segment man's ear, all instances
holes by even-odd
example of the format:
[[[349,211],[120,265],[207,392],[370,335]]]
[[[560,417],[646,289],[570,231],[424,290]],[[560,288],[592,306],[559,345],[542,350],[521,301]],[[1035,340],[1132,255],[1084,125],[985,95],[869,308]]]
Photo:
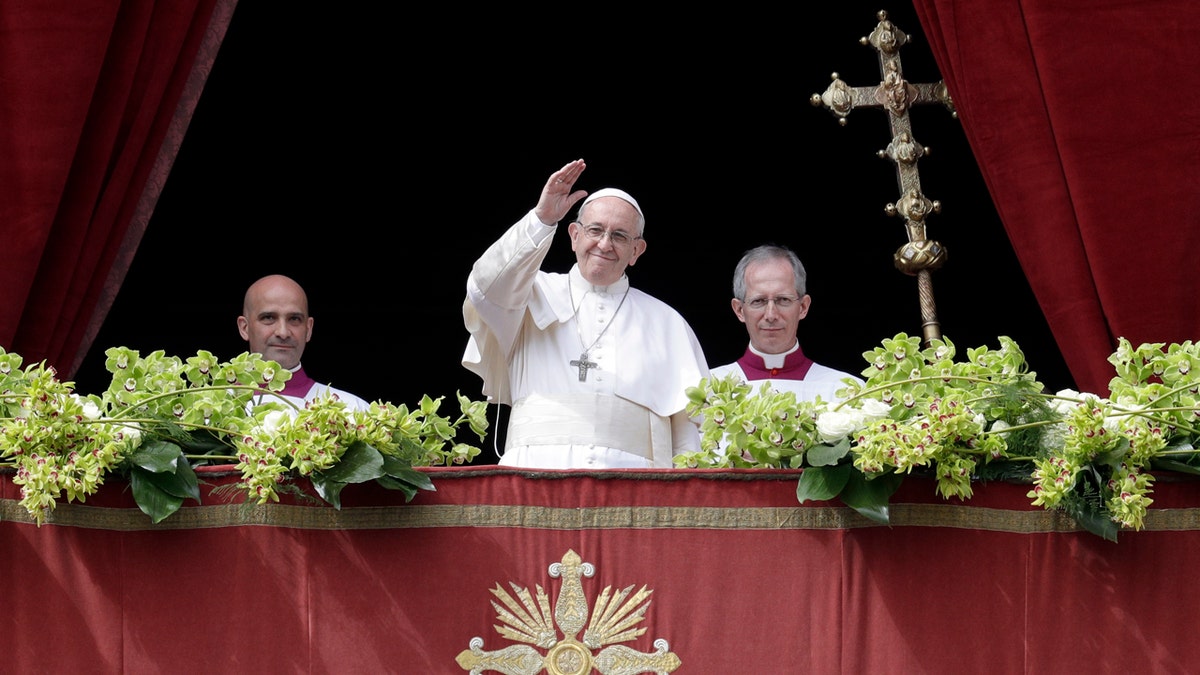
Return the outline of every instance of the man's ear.
[[[646,249],[647,244],[645,239],[637,239],[634,243],[634,252],[628,264],[628,265],[633,266],[641,255],[643,255]]]
[[[306,343],[310,341],[313,333],[314,318],[310,316],[307,320],[307,325],[305,341]]]
[[[237,319],[238,330],[241,337],[245,340],[249,341],[248,325],[248,321],[245,316],[239,316]]]
[[[572,251],[577,251],[577,236],[581,226],[577,221],[572,221],[568,226],[567,230]]]
[[[804,294],[799,301],[800,305],[800,311],[798,316],[799,320],[805,318],[811,305],[811,296]]]
[[[736,316],[742,323],[746,323],[746,319],[744,315],[744,307],[742,301],[734,297],[731,301],[731,306]]]

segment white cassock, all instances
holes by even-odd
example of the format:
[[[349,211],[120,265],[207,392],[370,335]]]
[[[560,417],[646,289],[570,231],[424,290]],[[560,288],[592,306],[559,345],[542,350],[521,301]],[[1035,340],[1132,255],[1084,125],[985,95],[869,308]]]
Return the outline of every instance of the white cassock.
[[[847,386],[842,378],[848,378],[860,384],[865,383],[860,377],[815,363],[805,355],[798,342],[790,351],[780,354],[765,354],[749,346],[744,354],[738,361],[713,368],[710,376],[715,379],[734,373],[752,387],[752,393],[757,393],[764,383],[768,383],[776,392],[794,392],[798,401],[813,401],[819,396],[826,404],[841,400],[836,394],[837,390]]]
[[[686,390],[708,375],[706,360],[694,332],[679,313],[661,301],[629,286],[627,276],[607,287],[593,286],[582,277],[576,264],[567,275],[540,271],[557,227],[543,225],[530,210],[479,258],[468,279],[463,321],[471,335],[461,363],[483,379],[483,392],[490,402],[512,406],[502,465],[538,468],[671,468],[673,454],[699,450],[698,426],[686,415]]]

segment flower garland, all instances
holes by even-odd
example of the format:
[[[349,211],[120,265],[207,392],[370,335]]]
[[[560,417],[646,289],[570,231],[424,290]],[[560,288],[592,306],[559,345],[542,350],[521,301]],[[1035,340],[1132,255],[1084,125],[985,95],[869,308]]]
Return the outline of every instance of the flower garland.
[[[919,338],[900,333],[865,354],[864,384],[848,380],[835,401],[798,401],[793,393],[752,387],[734,377],[707,378],[688,390],[688,413],[701,419],[701,450],[675,456],[676,466],[803,468],[796,494],[800,501],[839,499],[865,516],[887,523],[887,501],[906,475],[931,475],[942,498],[971,499],[975,482],[994,480],[1026,481],[1033,505],[1062,510],[1086,530],[1115,541],[1119,528],[1142,530],[1157,471],[1200,475],[1200,345],[1148,343],[1135,347],[1123,338],[1109,360],[1116,369],[1108,398],[1069,390],[1048,394],[1015,342],[1001,335],[999,349],[969,348],[964,360],[946,337],[922,348]],[[114,472],[129,479],[136,503],[157,523],[179,509],[186,499],[200,500],[195,465],[234,463],[249,501],[275,502],[295,477],[307,477],[321,498],[338,508],[344,486],[372,480],[412,497],[421,489],[434,489],[427,476],[412,467],[470,463],[481,450],[456,438],[468,428],[482,441],[487,433],[486,403],[458,395],[460,414],[452,419],[439,414],[442,398],[423,397],[416,409],[375,401],[367,411],[351,410],[331,395],[298,408],[277,395],[292,374],[257,354],[244,353],[226,362],[203,350],[188,359],[115,347],[106,352],[106,367],[114,377],[104,394],[81,396],[43,363],[22,368],[21,356],[0,349],[0,466],[12,468],[22,504],[40,526],[61,500],[85,502]],[[265,396],[270,402],[252,406],[252,398]]]
[[[689,391],[689,414],[701,417],[701,451],[676,456],[677,466],[804,468],[797,491],[799,501],[838,499],[872,519],[887,523],[887,501],[905,476],[918,472],[931,475],[942,498],[970,499],[975,481],[998,479],[1029,481],[1032,504],[1064,511],[1085,529],[1115,542],[1118,528],[1142,529],[1151,498],[1155,470],[1200,475],[1200,455],[1194,447],[1200,415],[1200,347],[1194,344],[1147,343],[1135,348],[1123,337],[1109,361],[1116,367],[1109,398],[1068,390],[1048,395],[1015,342],[1001,335],[998,351],[984,346],[967,350],[966,360],[956,360],[956,347],[945,337],[922,349],[919,338],[900,333],[863,355],[869,365],[862,371],[864,385],[847,379],[837,401],[798,401],[792,392],[776,392],[764,384],[757,392],[734,376],[706,379]]]
[[[467,427],[482,441],[487,432],[486,403],[458,395],[461,413],[455,420],[439,415],[441,400],[425,396],[416,409],[375,401],[367,411],[352,410],[332,395],[310,402],[301,409],[277,395],[292,373],[248,351],[224,363],[205,350],[185,360],[156,351],[144,357],[134,350],[117,346],[106,351],[106,368],[114,377],[103,395],[80,396],[44,362],[23,368],[21,356],[0,349],[0,461],[16,470],[12,481],[21,487],[21,504],[40,526],[61,500],[84,502],[114,472],[128,477],[138,506],[157,523],[176,511],[186,499],[200,500],[195,465],[235,463],[249,499],[262,503],[279,500],[279,492],[291,477],[306,476],[323,499],[340,508],[339,494],[344,485],[372,480],[404,492],[409,500],[421,489],[433,489],[427,477],[411,467],[469,463],[481,450],[455,440],[461,428]],[[252,406],[255,396],[269,400]]]

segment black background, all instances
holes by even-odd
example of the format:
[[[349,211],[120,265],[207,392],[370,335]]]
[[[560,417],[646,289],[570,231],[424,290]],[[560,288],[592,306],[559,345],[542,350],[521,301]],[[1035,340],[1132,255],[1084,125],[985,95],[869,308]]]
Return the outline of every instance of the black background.
[[[806,263],[812,307],[799,329],[805,352],[820,363],[858,373],[866,364],[861,355],[897,333],[922,334],[916,279],[894,269],[893,253],[907,240],[902,219],[883,210],[899,196],[895,166],[876,155],[890,141],[886,114],[879,109],[855,109],[843,128],[831,112],[808,102],[837,73],[852,86],[872,86],[881,80],[876,52],[858,41],[874,30],[880,8],[913,40],[900,51],[907,81],[926,82],[941,79],[911,5],[844,2],[805,11],[801,22],[752,5],[654,22],[639,13],[585,7],[550,15],[438,9],[422,18],[354,5],[286,5],[240,2],[154,215],[115,304],[75,380],[79,392],[98,393],[108,385],[103,351],[117,345],[186,357],[203,348],[226,360],[246,350],[235,326],[245,287],[265,273],[287,273],[306,287],[316,328],[303,360],[309,375],[367,398],[414,405],[423,395],[446,396],[451,411],[456,390],[478,399],[481,383],[459,364],[467,337],[460,310],[473,259],[534,204],[547,175],[575,157],[588,161],[578,188],[620,187],[634,194],[646,212],[647,253],[628,273],[634,285],[676,307],[691,322],[712,366],[734,361],[746,347],[747,334],[730,309],[732,270],[743,250],[767,241],[790,245]],[[933,151],[919,162],[922,190],[943,209],[927,219],[929,236],[949,249],[948,263],[932,275],[941,332],[959,347],[997,346],[1000,334],[1017,340],[1040,379],[1052,390],[1074,385],[1009,244],[958,121],[941,105],[912,109],[914,139]],[[564,234],[555,243],[544,269],[565,272],[574,258]]]

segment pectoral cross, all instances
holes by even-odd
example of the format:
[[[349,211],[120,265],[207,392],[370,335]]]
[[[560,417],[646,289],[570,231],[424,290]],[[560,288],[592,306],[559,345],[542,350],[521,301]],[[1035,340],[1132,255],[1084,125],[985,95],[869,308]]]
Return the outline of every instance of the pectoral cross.
[[[578,367],[579,375],[579,381],[582,382],[586,381],[588,369],[598,367],[598,363],[589,361],[587,352],[583,352],[578,360],[571,360],[570,365]]]
[[[838,124],[845,126],[848,113],[855,107],[881,107],[887,109],[893,141],[877,155],[896,162],[901,196],[899,202],[885,206],[887,215],[899,215],[905,218],[908,242],[894,254],[894,265],[904,273],[917,277],[922,318],[922,328],[925,344],[941,337],[932,290],[931,271],[944,265],[947,254],[940,242],[927,240],[924,219],[931,212],[940,212],[940,202],[928,200],[922,193],[916,163],[919,158],[930,151],[914,142],[908,111],[912,105],[940,102],[956,117],[953,104],[943,81],[929,84],[911,84],[904,81],[898,51],[908,40],[908,36],[888,21],[886,11],[877,13],[879,22],[871,35],[860,40],[863,45],[869,44],[878,52],[882,79],[881,84],[870,87],[850,87],[833,72],[833,82],[823,94],[814,94],[810,101],[815,106],[824,105],[839,117]]]

